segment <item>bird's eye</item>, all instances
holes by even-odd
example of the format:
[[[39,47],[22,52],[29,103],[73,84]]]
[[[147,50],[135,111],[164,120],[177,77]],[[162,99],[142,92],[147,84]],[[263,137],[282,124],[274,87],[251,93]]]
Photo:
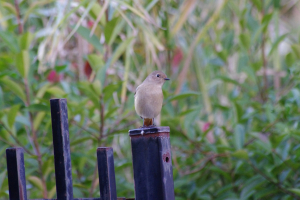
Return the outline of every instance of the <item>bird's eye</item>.
[[[156,77],[160,77],[159,73],[158,75],[157,73]]]

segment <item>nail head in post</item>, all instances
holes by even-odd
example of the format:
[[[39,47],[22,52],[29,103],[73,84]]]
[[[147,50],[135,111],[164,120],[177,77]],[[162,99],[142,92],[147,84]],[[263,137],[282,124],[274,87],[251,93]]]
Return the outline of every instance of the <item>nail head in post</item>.
[[[150,136],[154,137],[159,135],[158,134],[161,136],[166,136],[165,134],[167,134],[168,135],[170,132],[170,128],[167,126],[161,126],[159,127],[148,127],[135,129],[129,130],[129,135],[130,137],[135,136]],[[161,133],[166,133],[164,134]],[[156,134],[158,135],[155,135]]]

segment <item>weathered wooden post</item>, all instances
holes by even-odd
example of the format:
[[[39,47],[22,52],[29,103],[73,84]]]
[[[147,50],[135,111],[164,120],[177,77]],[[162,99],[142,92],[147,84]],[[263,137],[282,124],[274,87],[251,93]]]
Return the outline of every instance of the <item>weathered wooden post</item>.
[[[53,138],[54,151],[55,167],[56,183],[57,195],[57,200],[77,200],[73,198],[72,175],[72,170],[70,152],[69,132],[68,125],[68,120],[67,103],[66,99],[50,99],[51,111],[52,126]],[[118,200],[117,199],[114,167],[113,152],[113,148],[102,147],[97,149],[97,157],[99,177],[100,192],[101,200]],[[100,200],[99,198],[82,198],[88,200]],[[121,200],[125,198],[117,198]]]
[[[174,200],[174,189],[170,142],[170,132],[169,127],[155,127],[151,128],[146,128],[130,130],[129,134],[131,138],[133,160],[136,200]],[[68,121],[67,103],[66,99],[50,99],[53,140],[55,173],[56,181],[57,200],[135,200],[132,198],[127,198],[121,197],[117,198],[115,176],[114,168],[113,149],[110,147],[101,147],[97,149],[97,159],[99,176],[100,198],[73,198],[72,173]],[[9,200],[27,200],[24,159],[24,149],[18,148],[10,148],[6,149],[7,165],[9,189]],[[43,200],[50,200],[48,199],[40,199]]]
[[[97,150],[98,171],[99,179],[100,194],[101,200],[117,200],[116,184],[115,179],[114,163],[113,152],[113,148],[109,147],[99,147]]]
[[[174,188],[173,175],[171,154],[170,135],[170,127],[152,127],[150,128],[144,128],[134,129],[129,131],[129,135],[131,139],[132,153],[133,165],[135,188],[135,196],[136,200],[175,200],[174,192]]]
[[[57,199],[62,200],[73,200],[72,172],[70,153],[69,131],[68,124],[68,120],[67,103],[66,99],[51,99],[50,102],[51,109],[52,129],[53,137],[54,157],[56,185]]]
[[[8,148],[7,150],[6,148],[7,169],[8,174],[9,194],[9,199],[12,200],[27,200],[26,184],[25,175],[24,156],[24,152],[23,148]]]

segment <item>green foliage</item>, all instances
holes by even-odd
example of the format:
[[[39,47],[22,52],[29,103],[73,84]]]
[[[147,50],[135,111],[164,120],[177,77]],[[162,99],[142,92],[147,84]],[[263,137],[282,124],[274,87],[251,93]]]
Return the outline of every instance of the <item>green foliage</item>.
[[[300,199],[300,179],[298,171],[300,164],[300,133],[299,129],[300,91],[300,33],[297,12],[298,1],[263,0],[239,1],[198,1],[194,0],[176,1],[172,0],[112,1],[57,1],[53,0],[35,1],[0,1],[0,156],[5,157],[5,149],[14,146],[24,147],[25,153],[26,178],[29,198],[56,198],[51,123],[49,98],[67,98],[69,122],[74,191],[74,197],[99,197],[96,162],[96,148],[100,146],[112,146],[114,150],[118,196],[133,197],[134,193],[130,142],[127,130],[141,126],[141,121],[134,111],[133,99],[135,89],[151,71],[161,69],[172,79],[163,86],[165,100],[160,119],[160,124],[171,128],[172,157],[176,200],[187,199],[286,199]],[[8,199],[8,186],[5,162],[0,162],[0,199]]]

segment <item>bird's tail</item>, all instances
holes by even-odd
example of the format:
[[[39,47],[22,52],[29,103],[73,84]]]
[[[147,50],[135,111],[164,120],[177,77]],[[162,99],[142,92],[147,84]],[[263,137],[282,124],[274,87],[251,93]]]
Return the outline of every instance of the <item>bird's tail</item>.
[[[143,126],[146,127],[152,125],[153,125],[153,119],[150,119],[144,118],[144,122]]]

